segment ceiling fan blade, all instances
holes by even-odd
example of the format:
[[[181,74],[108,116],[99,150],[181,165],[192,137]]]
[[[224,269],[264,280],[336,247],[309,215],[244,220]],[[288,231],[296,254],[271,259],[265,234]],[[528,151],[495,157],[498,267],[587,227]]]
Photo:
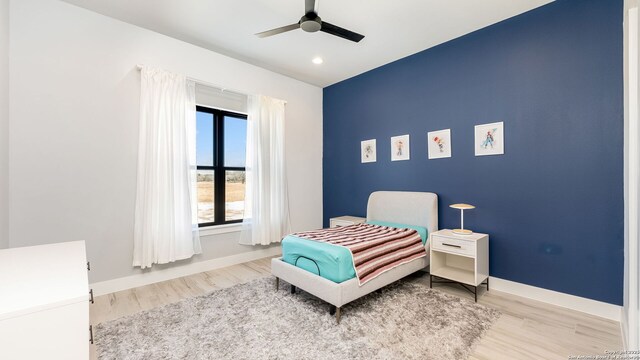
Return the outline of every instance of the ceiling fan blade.
[[[316,0],[305,0],[305,14],[310,13],[310,12],[317,13],[315,9],[316,4]]]
[[[365,36],[331,24],[324,21],[323,20],[320,31],[322,31],[351,41],[358,42],[364,38]]]
[[[295,23],[297,24],[293,24],[273,29],[255,34],[257,36],[261,38],[268,37],[300,28],[300,23]]]

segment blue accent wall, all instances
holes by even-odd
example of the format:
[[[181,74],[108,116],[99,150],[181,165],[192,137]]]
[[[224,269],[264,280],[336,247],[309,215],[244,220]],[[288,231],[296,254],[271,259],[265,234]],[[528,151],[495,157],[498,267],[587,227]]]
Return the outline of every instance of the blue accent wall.
[[[336,84],[324,89],[324,224],[328,225],[329,218],[344,215],[365,215],[367,198],[372,191],[383,190],[431,191],[439,195],[439,228],[459,227],[459,211],[448,208],[449,203],[463,202],[476,205],[477,209],[465,212],[465,227],[490,234],[490,272],[492,276],[614,304],[622,305],[623,287],[623,0],[561,0],[542,7]],[[474,157],[474,125],[505,121],[505,155]],[[427,131],[451,128],[453,158],[431,160],[427,159]],[[390,136],[410,134],[410,161],[390,162]],[[377,163],[360,164],[360,140],[377,139]]]

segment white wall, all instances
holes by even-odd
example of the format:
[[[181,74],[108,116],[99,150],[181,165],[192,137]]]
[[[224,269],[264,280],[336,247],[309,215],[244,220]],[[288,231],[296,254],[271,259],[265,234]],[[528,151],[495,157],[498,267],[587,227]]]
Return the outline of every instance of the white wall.
[[[9,246],[8,214],[8,194],[9,178],[8,174],[9,146],[9,138],[8,134],[9,130],[9,0],[0,0],[0,249],[5,248]]]
[[[639,244],[640,234],[640,130],[639,108],[640,98],[640,79],[638,72],[638,52],[640,48],[640,30],[638,22],[638,0],[625,0],[624,29],[624,48],[625,126],[624,163],[625,181],[625,248],[623,309],[621,322],[626,349],[637,350],[640,345],[640,305],[639,296],[640,280],[638,262],[640,258],[640,248]]]
[[[322,89],[141,28],[136,27],[56,0],[11,0],[11,78],[10,87],[11,115],[10,174],[10,238],[12,247],[82,239],[87,240],[88,256],[92,264],[91,281],[95,282],[136,274],[141,270],[131,268],[135,190],[139,103],[139,73],[135,66],[139,63],[161,67],[212,83],[249,93],[259,93],[287,100],[287,119],[286,132],[292,230],[316,228],[322,225]],[[203,237],[203,254],[180,264],[222,257],[256,249],[236,244],[238,233]]]

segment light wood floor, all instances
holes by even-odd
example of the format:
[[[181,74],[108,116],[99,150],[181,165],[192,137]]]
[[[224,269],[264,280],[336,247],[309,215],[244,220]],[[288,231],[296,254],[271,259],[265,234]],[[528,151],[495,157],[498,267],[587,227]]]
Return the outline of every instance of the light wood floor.
[[[622,350],[622,341],[619,323],[613,321],[492,290],[480,293],[478,302],[500,310],[503,314],[500,318],[480,341],[470,359],[478,360],[521,359],[566,359],[571,355],[587,355],[604,354],[605,350]],[[96,324],[198,295],[270,275],[270,257],[238,265],[97,297],[91,308],[90,320],[92,324]],[[434,288],[452,294],[473,300],[473,296],[457,286],[448,284],[434,284]],[[428,274],[420,273],[411,280],[428,284]],[[96,359],[95,350],[92,345],[91,358]]]

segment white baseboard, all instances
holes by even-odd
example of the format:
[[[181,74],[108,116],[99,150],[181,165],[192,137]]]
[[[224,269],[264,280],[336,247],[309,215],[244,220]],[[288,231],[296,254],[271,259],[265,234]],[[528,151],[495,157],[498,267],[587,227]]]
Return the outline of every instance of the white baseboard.
[[[94,283],[90,285],[93,290],[95,296],[98,296],[142,286],[203,272],[251,261],[267,257],[275,256],[281,254],[281,246],[276,246],[265,249],[261,249],[220,258],[186,264],[165,269],[99,282]]]
[[[490,290],[495,290],[538,301],[578,311],[619,322],[622,320],[622,307],[620,306],[594,300],[554,291],[511,281],[493,277],[490,277]]]

